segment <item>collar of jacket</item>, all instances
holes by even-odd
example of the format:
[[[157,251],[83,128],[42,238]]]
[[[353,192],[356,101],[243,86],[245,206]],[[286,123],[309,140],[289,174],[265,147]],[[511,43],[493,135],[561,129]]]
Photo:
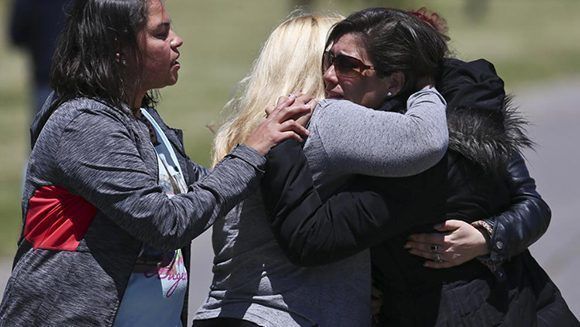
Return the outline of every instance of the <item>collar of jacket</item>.
[[[497,74],[493,65],[489,62],[483,59],[467,62],[456,59],[446,59],[442,66],[440,75],[436,82],[436,87],[447,101],[447,117],[449,133],[449,150],[453,151],[481,167],[486,173],[495,174],[504,170],[510,157],[515,153],[520,153],[525,148],[532,148],[534,143],[526,134],[527,121],[511,102],[511,97],[506,95],[503,81]],[[404,112],[406,101],[404,96],[398,96],[387,99],[380,109],[385,111]]]
[[[520,153],[526,147],[532,148],[534,143],[526,134],[527,121],[512,103],[510,96],[506,96],[503,81],[497,74],[492,64],[482,59],[470,62],[465,62],[455,59],[449,59],[444,62],[441,76],[438,81],[437,87],[447,101],[447,117],[449,132],[449,149],[458,153],[470,161],[477,164],[489,173],[500,172],[504,170],[510,157],[515,153]]]

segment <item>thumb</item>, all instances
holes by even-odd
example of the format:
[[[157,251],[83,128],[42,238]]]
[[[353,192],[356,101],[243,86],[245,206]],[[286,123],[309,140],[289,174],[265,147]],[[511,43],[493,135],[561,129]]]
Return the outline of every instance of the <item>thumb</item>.
[[[438,231],[442,232],[451,231],[458,229],[461,225],[461,221],[457,220],[447,220],[434,226],[434,228]]]

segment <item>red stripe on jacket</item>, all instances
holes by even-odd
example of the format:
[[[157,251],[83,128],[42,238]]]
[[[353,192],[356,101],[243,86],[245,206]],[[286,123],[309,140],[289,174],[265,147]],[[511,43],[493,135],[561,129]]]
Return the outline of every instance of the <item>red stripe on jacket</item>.
[[[24,233],[25,239],[31,243],[35,249],[47,249],[54,250],[75,251],[95,216],[97,211],[96,208],[80,196],[72,194],[62,187],[54,186],[45,186],[36,190],[32,197],[30,198],[26,215]]]

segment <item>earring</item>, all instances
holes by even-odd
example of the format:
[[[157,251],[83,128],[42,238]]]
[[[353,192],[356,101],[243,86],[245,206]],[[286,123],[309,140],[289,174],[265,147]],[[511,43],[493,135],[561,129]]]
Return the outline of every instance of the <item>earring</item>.
[[[115,60],[117,63],[123,64],[121,65],[126,66],[126,62],[127,63],[125,58],[121,58],[121,54],[120,53],[116,53],[115,56],[116,57]]]
[[[387,94],[387,97],[391,97],[393,95],[392,92],[389,91]]]

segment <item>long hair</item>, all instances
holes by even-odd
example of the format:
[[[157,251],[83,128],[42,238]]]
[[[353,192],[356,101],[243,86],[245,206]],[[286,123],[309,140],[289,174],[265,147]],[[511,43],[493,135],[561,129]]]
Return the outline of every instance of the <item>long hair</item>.
[[[369,8],[353,13],[336,25],[331,32],[326,44],[327,48],[337,41],[343,35],[352,33],[362,37],[368,54],[379,76],[387,76],[396,71],[402,72],[405,76],[405,83],[400,93],[407,96],[414,91],[417,78],[429,76],[433,77],[437,75],[443,61],[448,54],[447,42],[449,38],[444,34],[445,29],[425,19],[426,10],[414,12],[388,8]],[[443,19],[438,16],[438,24],[444,23]]]
[[[65,27],[58,42],[53,59],[53,65],[51,71],[51,87],[55,90],[56,100],[52,106],[53,110],[62,103],[74,98],[81,97],[96,98],[118,107],[129,100],[127,92],[132,85],[138,84],[139,80],[128,80],[128,73],[120,53],[126,58],[134,58],[139,68],[142,61],[137,40],[138,32],[144,28],[147,22],[148,14],[148,0],[76,0],[72,7]],[[143,105],[152,105],[155,101],[152,95],[148,94],[143,101]]]
[[[343,18],[337,15],[329,15],[325,16],[308,14],[290,18],[282,23],[273,31],[264,45],[249,75],[241,81],[237,95],[227,103],[224,109],[230,113],[230,117],[220,128],[214,140],[213,159],[214,165],[233,149],[236,144],[244,142],[248,136],[264,118],[265,109],[275,104],[279,96],[285,95],[299,91],[312,95],[316,98],[321,98],[325,95],[321,71],[321,60],[327,35],[331,27]]]

